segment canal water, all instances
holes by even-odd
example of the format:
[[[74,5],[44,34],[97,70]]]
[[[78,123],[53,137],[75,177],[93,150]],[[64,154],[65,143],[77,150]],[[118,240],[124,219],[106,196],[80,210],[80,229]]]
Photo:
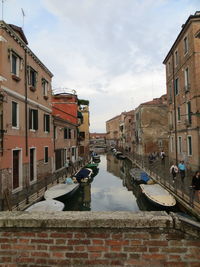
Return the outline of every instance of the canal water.
[[[140,210],[146,211],[157,210],[161,210],[161,209],[150,203],[145,197],[142,193],[139,185],[135,184],[129,173],[129,169],[133,168],[132,162],[127,159],[123,160],[118,159],[111,153],[101,155],[101,160],[99,164],[96,172],[91,183],[82,184],[72,197],[66,201],[64,210],[69,211],[131,211],[136,212]],[[179,211],[176,207],[169,211]]]

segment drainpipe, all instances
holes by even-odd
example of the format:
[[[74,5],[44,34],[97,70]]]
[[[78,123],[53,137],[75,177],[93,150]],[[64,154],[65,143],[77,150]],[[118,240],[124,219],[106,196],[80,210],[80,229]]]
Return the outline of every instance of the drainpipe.
[[[27,81],[27,52],[25,49],[25,65],[24,63],[25,67],[24,66],[25,72],[24,71],[25,76],[24,82],[25,88],[25,142],[26,152],[26,156],[28,156],[28,115],[27,117],[28,110],[27,95],[28,86]]]
[[[172,67],[173,83],[173,92],[174,100],[173,98],[174,102],[174,125],[175,127],[174,126],[175,133],[174,131],[175,135],[175,154],[176,166],[178,163],[178,158],[177,143],[177,123],[176,108],[176,102],[175,87],[175,82],[174,67],[174,54],[172,51]]]

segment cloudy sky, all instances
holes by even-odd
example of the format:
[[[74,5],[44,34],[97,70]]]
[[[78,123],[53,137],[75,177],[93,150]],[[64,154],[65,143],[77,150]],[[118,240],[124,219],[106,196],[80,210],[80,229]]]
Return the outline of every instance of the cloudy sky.
[[[23,26],[22,8],[25,14],[23,28],[31,49],[49,69],[54,75],[52,83],[54,89],[67,88],[67,93],[71,89],[75,89],[80,99],[86,99],[90,101],[90,132],[105,132],[105,122],[124,111],[128,111],[153,98],[159,97],[166,92],[165,79],[165,69],[162,63],[165,57],[189,15],[200,9],[200,0],[194,0],[4,0],[4,7],[3,18],[5,22]]]

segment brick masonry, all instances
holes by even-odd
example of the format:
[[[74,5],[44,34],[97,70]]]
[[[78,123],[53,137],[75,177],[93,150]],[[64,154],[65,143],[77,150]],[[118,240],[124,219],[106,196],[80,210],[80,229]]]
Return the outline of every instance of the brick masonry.
[[[192,231],[190,226],[190,235],[176,215],[163,212],[140,212],[136,213],[126,212],[69,212],[43,213],[38,212],[34,213],[22,212],[0,212],[0,265],[5,267],[24,266],[28,267],[39,266],[51,267],[56,266],[144,266],[200,266],[200,247],[199,230]]]

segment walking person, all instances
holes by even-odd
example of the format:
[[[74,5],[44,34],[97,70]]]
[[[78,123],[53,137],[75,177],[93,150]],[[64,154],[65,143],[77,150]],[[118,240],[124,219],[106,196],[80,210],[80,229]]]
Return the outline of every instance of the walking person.
[[[173,184],[175,182],[177,173],[178,173],[178,167],[174,164],[172,164],[170,168],[170,173],[172,174]]]
[[[162,163],[166,162],[165,161],[165,158],[166,156],[164,151],[162,150],[160,154],[161,162]]]
[[[197,194],[198,200],[200,203],[200,171],[196,171],[196,172],[192,179],[192,187],[195,191]]]
[[[178,163],[178,167],[180,174],[180,176],[183,183],[185,176],[186,167],[184,163],[184,161],[180,161],[179,165]]]

